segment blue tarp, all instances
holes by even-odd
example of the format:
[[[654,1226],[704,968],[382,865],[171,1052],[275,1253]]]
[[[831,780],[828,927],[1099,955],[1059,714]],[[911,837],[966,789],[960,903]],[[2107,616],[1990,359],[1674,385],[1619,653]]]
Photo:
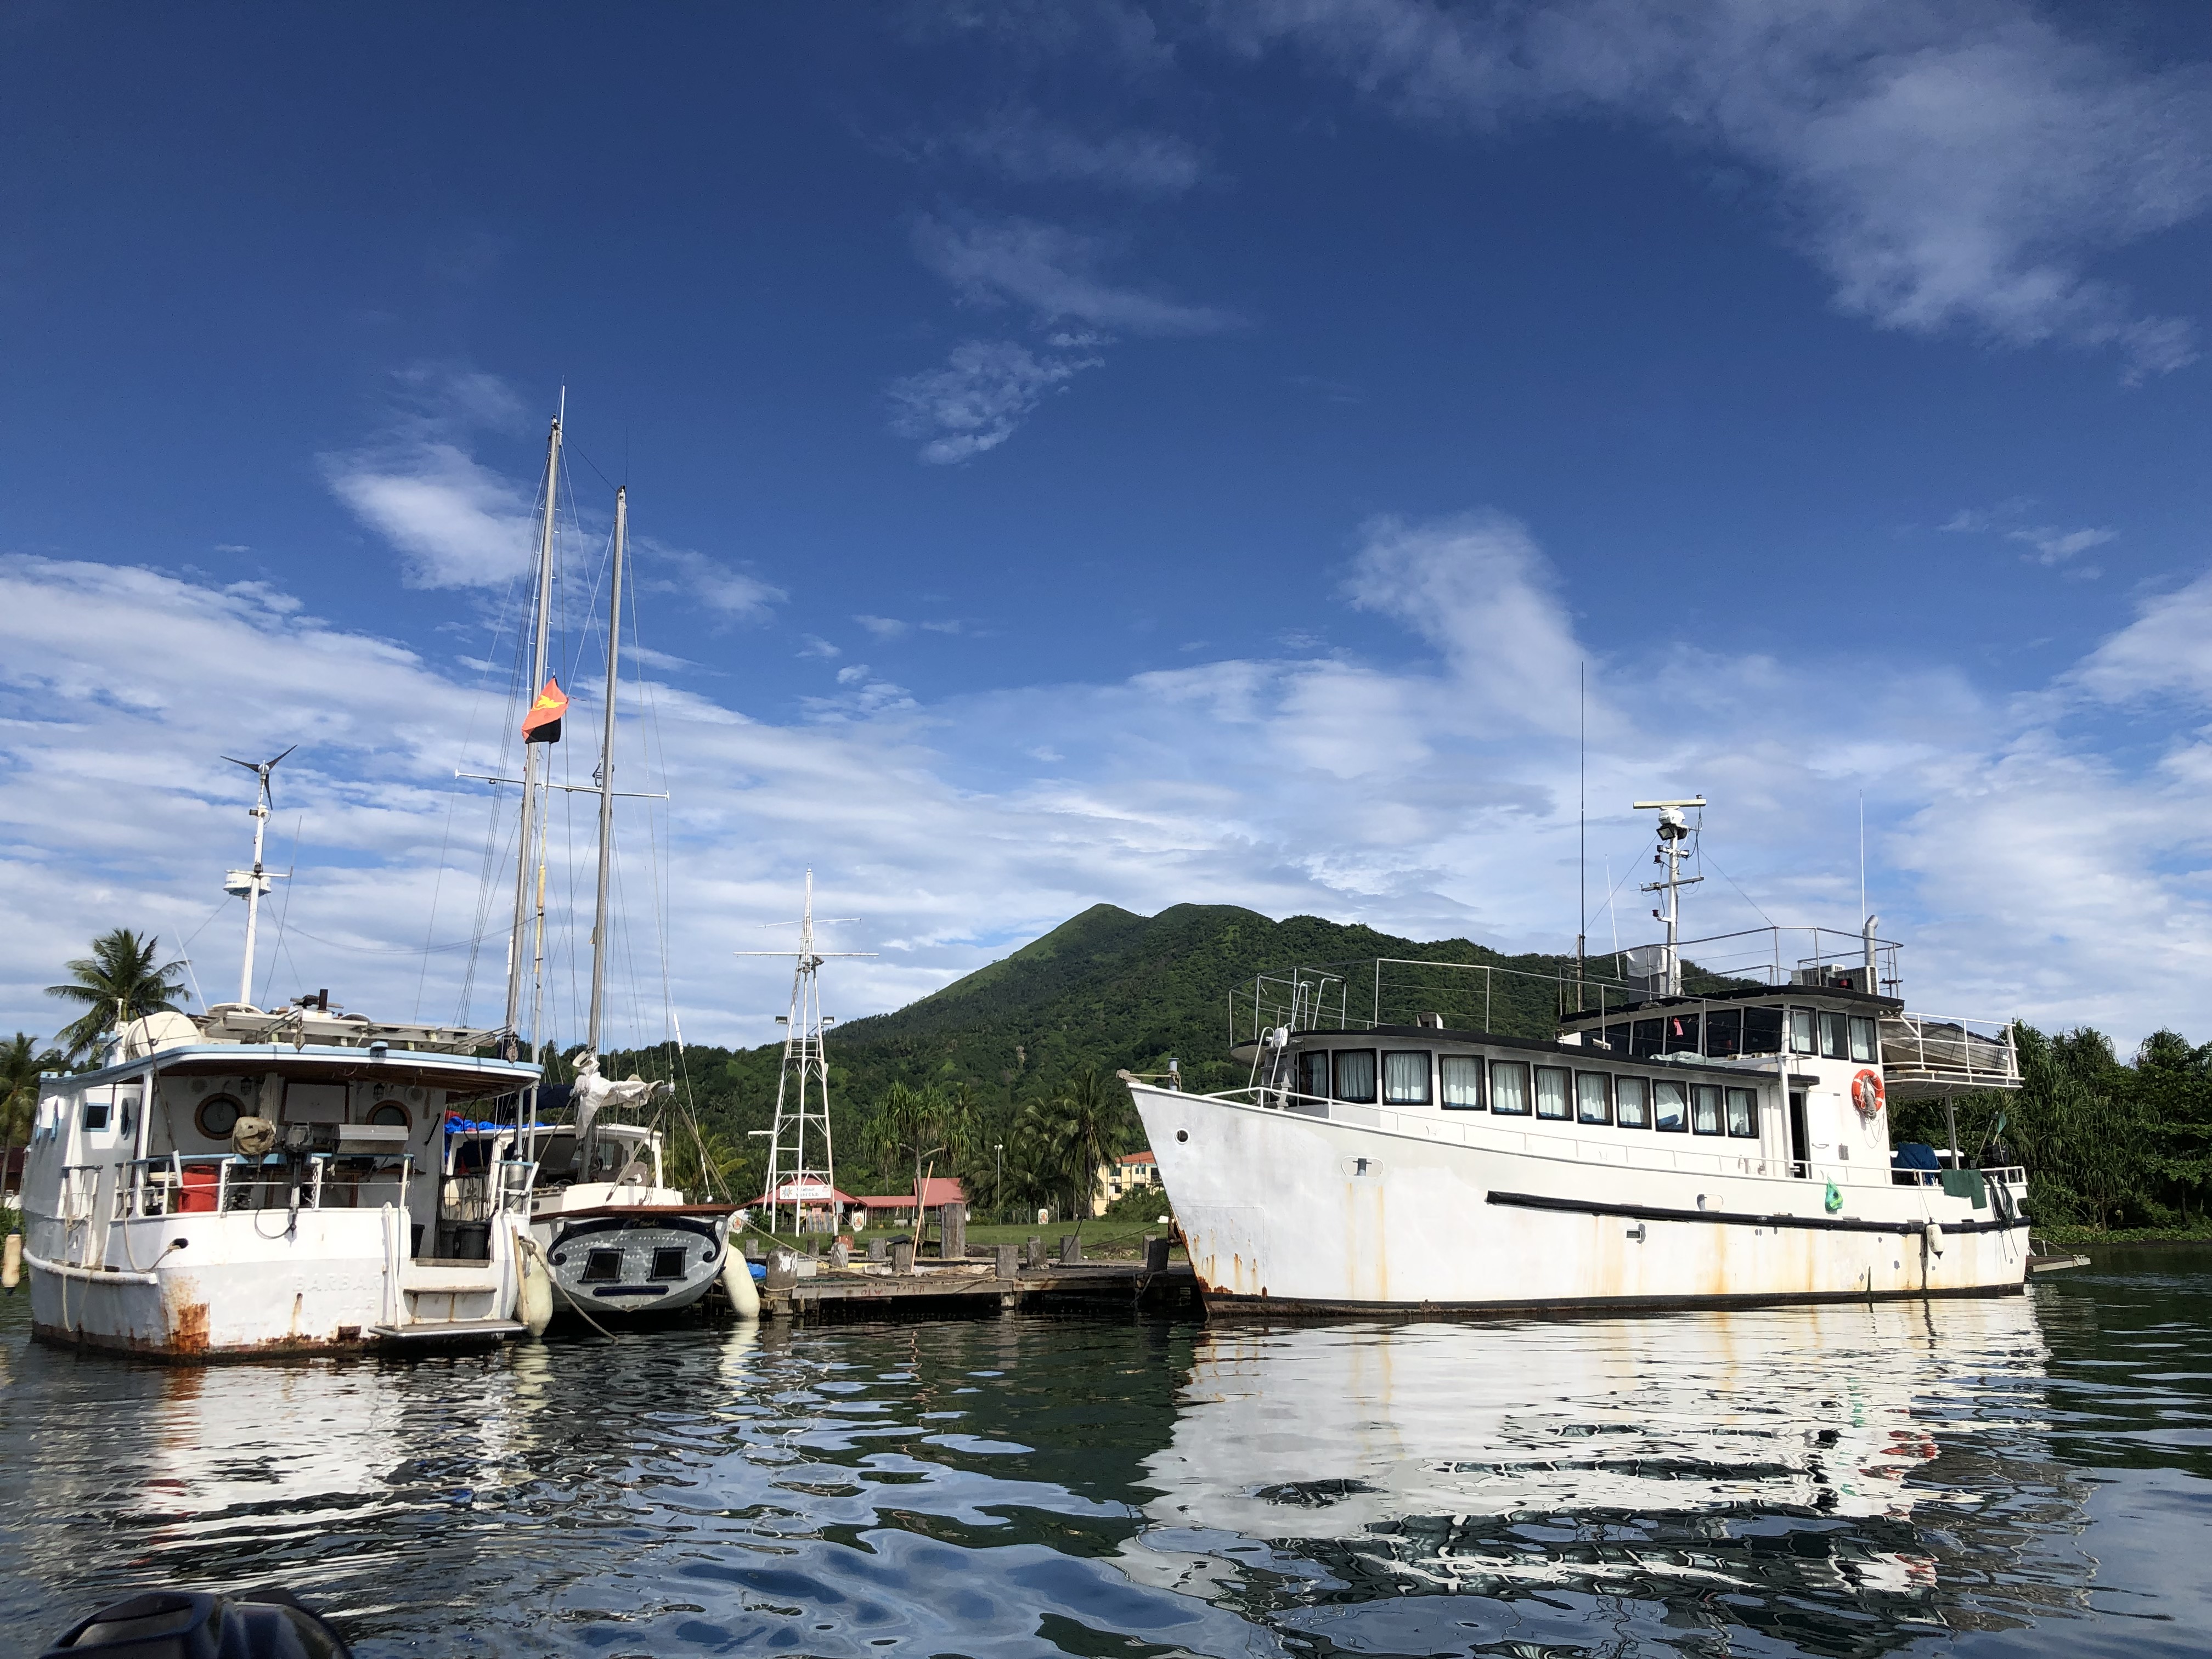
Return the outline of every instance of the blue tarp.
[[[1893,1168],[1921,1173],[1921,1184],[1932,1184],[1941,1168],[1935,1149],[1923,1143],[1902,1143],[1893,1151]]]

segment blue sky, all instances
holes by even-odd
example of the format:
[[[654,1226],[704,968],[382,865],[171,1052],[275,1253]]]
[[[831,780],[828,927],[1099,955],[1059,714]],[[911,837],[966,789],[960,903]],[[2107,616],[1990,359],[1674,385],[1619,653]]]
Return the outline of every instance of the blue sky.
[[[1551,949],[1572,940],[1577,676],[1590,672],[1593,903],[1639,853],[1632,794],[1704,789],[1727,874],[1692,925],[1856,921],[1859,799],[1865,797],[1872,903],[1908,939],[1907,992],[1945,1011],[2197,1030],[2207,946],[2212,611],[2205,479],[2211,75],[2191,8],[1549,6],[1322,0],[1173,7],[977,4],[702,10],[11,8],[0,31],[19,76],[0,121],[0,314],[11,395],[0,408],[0,550],[16,633],[0,690],[12,769],[4,1019],[48,1030],[55,964],[98,927],[130,922],[230,962],[238,922],[214,890],[244,824],[217,755],[303,743],[290,783],[300,933],[265,965],[270,996],[332,983],[362,1007],[452,1012],[456,953],[405,954],[471,931],[482,800],[449,801],[453,768],[493,754],[480,663],[519,565],[546,416],[568,386],[577,571],[596,559],[614,479],[630,483],[656,723],[630,734],[672,795],[626,830],[668,909],[672,994],[691,1037],[764,1039],[774,969],[732,961],[812,866],[853,936],[846,1014],[898,1004],[1091,903],[1221,900]]]

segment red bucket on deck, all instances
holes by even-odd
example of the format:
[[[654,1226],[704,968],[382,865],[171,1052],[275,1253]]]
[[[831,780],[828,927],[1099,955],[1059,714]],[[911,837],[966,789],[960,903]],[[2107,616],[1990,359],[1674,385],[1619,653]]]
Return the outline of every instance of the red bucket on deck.
[[[177,1207],[179,1213],[212,1212],[216,1210],[219,1170],[212,1166],[185,1167],[182,1171]]]

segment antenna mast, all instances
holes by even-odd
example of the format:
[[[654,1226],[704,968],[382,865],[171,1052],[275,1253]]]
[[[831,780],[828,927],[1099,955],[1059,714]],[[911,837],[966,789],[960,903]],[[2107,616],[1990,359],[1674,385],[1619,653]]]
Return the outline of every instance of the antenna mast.
[[[608,926],[608,915],[614,793],[613,785],[619,640],[627,526],[627,492],[624,485],[617,490],[609,618],[603,744],[599,781],[599,804],[596,902],[592,941],[592,971],[586,1045],[595,1054],[599,1052]]]
[[[526,740],[523,748],[522,801],[518,848],[514,905],[509,946],[505,1030],[519,1036],[525,965],[532,907],[532,870],[536,860],[538,750],[542,746]],[[557,474],[562,439],[562,416],[556,415],[550,429],[537,582],[537,599],[533,629],[532,669],[527,693],[534,697],[546,681],[550,631]],[[542,908],[543,877],[537,884],[538,904]],[[533,1054],[537,1033],[532,1032]]]
[[[789,1014],[781,1018],[787,1030],[763,1197],[772,1232],[775,1230],[777,1213],[787,1194],[795,1232],[809,1200],[835,1201],[834,1152],[830,1116],[824,1034],[834,1018],[820,1013],[817,970],[832,957],[872,957],[874,952],[822,952],[816,945],[812,910],[812,872],[806,871],[804,904]],[[785,955],[779,951],[740,951],[739,956]],[[859,918],[831,918],[824,921],[855,921]]]
[[[1641,891],[1665,893],[1665,908],[1651,913],[1665,925],[1665,940],[1661,987],[1662,995],[1677,996],[1682,994],[1679,933],[1680,920],[1679,888],[1702,881],[1703,877],[1680,878],[1680,865],[1690,854],[1687,842],[1692,832],[1682,815],[1682,808],[1702,808],[1707,804],[1702,797],[1663,800],[1638,800],[1632,803],[1636,810],[1658,810],[1658,849],[1653,860],[1664,866],[1667,874],[1662,881],[1642,885]]]
[[[296,749],[296,743],[270,761],[255,764],[226,756],[222,757],[254,774],[258,783],[256,800],[249,813],[254,821],[252,863],[250,869],[228,871],[224,885],[226,892],[246,898],[247,913],[238,1002],[251,1005],[258,945],[258,912],[260,898],[269,893],[274,877],[264,865],[265,828],[274,805],[270,776],[276,765]]]

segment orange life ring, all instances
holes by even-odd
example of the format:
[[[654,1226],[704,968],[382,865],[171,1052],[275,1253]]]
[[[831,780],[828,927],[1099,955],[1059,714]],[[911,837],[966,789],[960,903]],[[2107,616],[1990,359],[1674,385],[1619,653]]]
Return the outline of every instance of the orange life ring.
[[[1886,1102],[1885,1088],[1881,1076],[1873,1069],[1863,1069],[1855,1076],[1850,1088],[1853,1103],[1863,1117],[1870,1121],[1882,1111]]]

